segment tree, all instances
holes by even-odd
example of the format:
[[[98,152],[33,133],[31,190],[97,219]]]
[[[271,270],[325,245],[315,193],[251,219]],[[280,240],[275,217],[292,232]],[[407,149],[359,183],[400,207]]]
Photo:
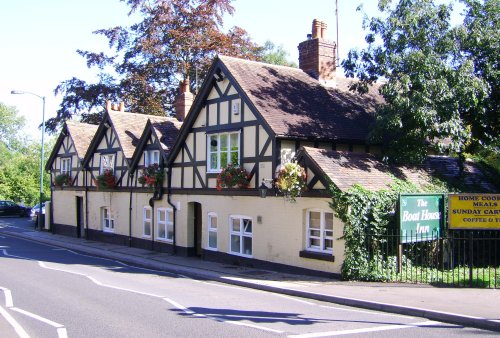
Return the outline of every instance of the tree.
[[[277,46],[268,39],[264,44],[262,54],[263,52],[262,59],[263,62],[271,64],[287,66],[297,68],[297,64],[295,62],[291,62],[287,60],[289,53],[284,49],[282,45]]]
[[[15,107],[9,107],[0,102],[0,199],[12,200],[16,202],[24,201],[28,205],[33,205],[38,202],[39,194],[40,168],[40,144],[30,139],[21,132],[25,124],[25,119],[21,116],[19,116]],[[48,174],[44,172],[44,185],[43,189],[45,198],[50,198],[50,178]],[[46,149],[51,149],[50,142]]]
[[[94,32],[107,37],[113,55],[86,51],[77,51],[86,59],[88,67],[95,67],[100,70],[99,82],[90,84],[80,79],[74,78],[61,82],[55,90],[55,94],[62,94],[63,98],[56,117],[48,120],[46,125],[49,131],[54,131],[66,120],[78,114],[86,122],[98,122],[104,111],[105,103],[107,99],[124,101],[129,110],[139,113],[162,115],[171,110],[180,80],[189,79],[193,86],[196,76],[203,77],[206,73],[213,57],[218,53],[250,59],[258,59],[261,48],[251,41],[245,30],[235,26],[225,34],[222,30],[223,14],[233,14],[232,0],[124,0],[131,9],[130,13],[139,13],[142,21],[129,27],[115,27]]]
[[[379,0],[379,9],[385,17],[365,18],[364,26],[370,30],[365,39],[369,46],[361,51],[351,50],[342,64],[348,77],[359,77],[359,82],[352,83],[351,89],[364,92],[378,80],[384,80],[379,90],[387,102],[377,111],[377,121],[373,139],[387,142],[389,159],[398,162],[421,162],[426,156],[430,145],[436,145],[440,151],[450,151],[459,154],[476,144],[498,146],[498,94],[492,93],[498,86],[498,38],[499,34],[498,17],[498,0],[464,0],[468,13],[463,24],[455,28],[450,25],[451,5],[435,5],[432,0],[401,0],[394,6],[390,0]]]
[[[24,117],[18,115],[18,113],[15,107],[10,107],[0,102],[0,146],[10,150],[17,149],[22,143],[22,138],[19,132],[25,124],[25,120]]]

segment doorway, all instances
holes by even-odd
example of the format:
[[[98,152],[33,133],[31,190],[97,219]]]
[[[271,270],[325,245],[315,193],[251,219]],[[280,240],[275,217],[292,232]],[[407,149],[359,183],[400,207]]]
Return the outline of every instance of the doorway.
[[[80,238],[85,237],[84,219],[83,210],[83,197],[77,196],[76,199],[76,222],[77,228],[76,226],[77,237]]]
[[[192,235],[192,241],[193,245],[191,255],[201,257],[202,253],[202,207],[200,203],[196,202],[189,202],[188,205],[188,216],[190,221],[189,227],[191,231]]]

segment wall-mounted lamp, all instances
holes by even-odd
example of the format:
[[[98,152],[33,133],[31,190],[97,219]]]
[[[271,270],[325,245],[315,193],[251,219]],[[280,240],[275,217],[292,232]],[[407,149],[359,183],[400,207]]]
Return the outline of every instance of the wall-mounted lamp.
[[[262,182],[259,188],[259,193],[261,198],[266,198],[269,187],[266,184],[266,182],[271,183],[273,183],[273,180],[271,179],[267,179],[263,178],[262,181]]]

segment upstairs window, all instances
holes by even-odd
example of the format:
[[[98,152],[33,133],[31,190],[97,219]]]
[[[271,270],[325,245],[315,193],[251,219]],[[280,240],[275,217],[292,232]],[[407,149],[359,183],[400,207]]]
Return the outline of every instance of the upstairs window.
[[[102,174],[106,171],[109,171],[114,172],[114,168],[115,156],[114,154],[101,154],[100,160],[100,174]]]
[[[71,158],[61,158],[61,162],[60,173],[62,174],[66,174],[70,175],[71,173]]]
[[[159,150],[150,150],[144,152],[144,163],[145,167],[155,164],[159,164],[160,160],[160,154]]]
[[[229,163],[235,166],[239,164],[240,150],[240,132],[231,132],[229,133],[224,133],[208,135],[208,147],[207,166],[209,172],[219,172],[222,168],[226,167]]]

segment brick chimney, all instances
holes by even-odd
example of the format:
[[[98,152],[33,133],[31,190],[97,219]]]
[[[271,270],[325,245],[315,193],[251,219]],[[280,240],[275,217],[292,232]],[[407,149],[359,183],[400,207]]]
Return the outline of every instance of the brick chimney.
[[[301,42],[298,47],[299,53],[299,68],[316,79],[321,83],[328,86],[335,86],[335,81],[336,61],[335,57],[336,53],[336,45],[334,41],[326,39],[327,24],[316,19],[312,22],[312,34],[308,36],[308,40]]]
[[[121,112],[125,112],[125,107],[124,102],[120,102],[117,106],[117,104],[112,104],[110,100],[106,100],[106,109],[109,113],[111,111]]]
[[[194,100],[194,96],[189,90],[189,79],[186,79],[180,83],[179,94],[175,100],[175,108],[176,116],[179,121],[184,121],[191,107]]]

